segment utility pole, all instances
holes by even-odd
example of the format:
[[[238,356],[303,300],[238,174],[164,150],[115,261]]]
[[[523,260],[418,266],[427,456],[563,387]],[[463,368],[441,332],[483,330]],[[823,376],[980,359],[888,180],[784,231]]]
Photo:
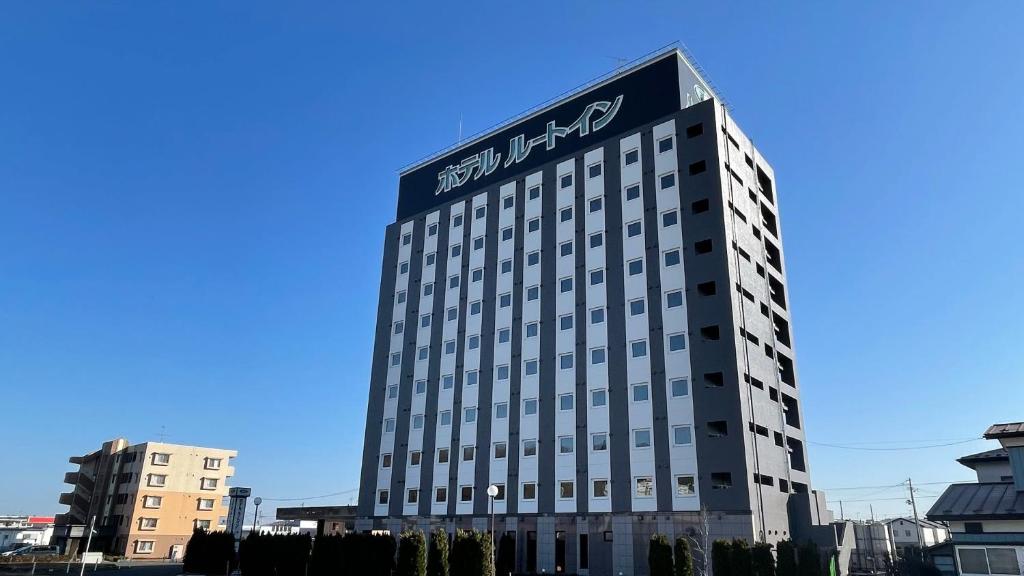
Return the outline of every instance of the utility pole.
[[[917,538],[920,550],[923,550],[924,545],[923,540],[923,536],[916,506],[916,500],[914,495],[914,491],[911,478],[907,479],[910,495],[910,503],[912,507],[916,532],[917,532]]]
[[[840,508],[840,520],[845,520],[845,515],[843,509],[843,505],[842,500],[839,500]]]
[[[88,534],[85,549],[81,554],[81,565],[80,572],[79,576],[83,576],[84,574],[86,558],[86,555],[89,551],[94,530],[95,516],[94,514],[90,520],[88,528]]]
[[[869,507],[871,518],[872,523],[876,522],[875,521],[875,517],[873,511],[873,504],[869,503]]]

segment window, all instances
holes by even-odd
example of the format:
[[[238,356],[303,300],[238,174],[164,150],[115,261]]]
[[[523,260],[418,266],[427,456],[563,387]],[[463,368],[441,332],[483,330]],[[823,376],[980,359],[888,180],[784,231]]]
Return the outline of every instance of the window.
[[[534,218],[528,221],[527,227],[529,232],[536,232],[540,230],[540,217]]]
[[[505,501],[505,484],[496,484],[494,485],[497,489],[497,493],[494,497],[494,501]]]
[[[593,488],[592,497],[595,498],[608,498],[608,480],[604,479],[595,479],[592,483]]]
[[[450,340],[445,342],[444,347],[445,354],[449,355],[455,353],[456,349],[456,344],[454,340]]]
[[[145,530],[155,530],[157,527],[158,519],[154,518],[140,518],[140,529]]]
[[[165,486],[167,476],[162,474],[149,474],[147,483],[149,486],[160,487]]]
[[[411,233],[407,233],[402,236],[402,245],[408,245],[411,243],[411,239],[412,237]]]
[[[678,378],[670,380],[671,393],[672,397],[684,397],[689,395],[689,389],[688,380],[685,378]]]
[[[604,308],[595,308],[590,311],[590,318],[591,324],[599,324],[604,322],[605,318],[605,313]]]
[[[498,442],[494,444],[494,459],[505,459],[507,454],[507,444],[504,442]]]
[[[628,273],[631,276],[639,275],[643,273],[643,263],[642,259],[631,260],[627,265]]]
[[[446,321],[453,321],[457,320],[458,314],[458,307],[451,307],[446,310]]]
[[[591,248],[595,248],[599,247],[603,245],[603,233],[599,232],[590,235],[589,240],[589,244]]]
[[[396,352],[391,354],[391,366],[399,366],[401,363],[401,352]]]
[[[559,316],[559,324],[560,330],[568,330],[573,328],[573,317],[571,314]]]
[[[506,419],[508,415],[508,404],[504,402],[495,404],[494,410],[496,419]]]
[[[412,416],[412,428],[415,430],[421,430],[424,426],[424,414],[417,414]]]
[[[475,458],[475,446],[464,446],[462,449],[462,461],[473,461]]]
[[[467,386],[473,386],[477,385],[479,378],[479,372],[475,370],[470,370],[465,372],[465,381]]]
[[[422,456],[422,452],[417,450],[410,452],[410,466],[418,466],[421,464]]]
[[[588,166],[588,178],[594,178],[599,177],[602,173],[602,163],[596,163]]]
[[[505,328],[498,331],[498,343],[506,343],[510,341],[510,336],[511,332],[509,328]]]
[[[514,207],[514,195],[509,195],[502,198],[502,203],[503,209],[510,209]]]
[[[671,291],[666,294],[666,308],[674,308],[682,306],[683,302],[682,293],[681,291]]]
[[[462,214],[457,214],[453,217],[452,222],[452,226],[453,228],[462,226],[463,218]]]
[[[483,277],[483,271],[480,267],[471,271],[471,281],[475,283],[481,281]]]
[[[476,251],[480,250],[484,248],[484,241],[483,237],[478,237],[473,240],[473,250]]]
[[[589,212],[593,213],[600,211],[603,207],[603,201],[601,197],[590,199],[589,204]]]
[[[695,495],[695,482],[693,476],[680,475],[675,477],[676,483],[675,482],[676,490],[676,496],[686,497]]]
[[[471,302],[469,307],[470,315],[479,315],[482,310],[482,305],[481,301],[477,300],[478,301]]]
[[[468,349],[473,350],[479,348],[480,344],[480,335],[471,335],[468,339]]]
[[[607,433],[596,433],[592,435],[592,451],[606,451],[608,448]]]
[[[527,301],[534,301],[539,299],[539,286],[532,286],[527,289]]]
[[[573,212],[572,207],[562,208],[559,214],[560,222],[567,222],[572,220]]]
[[[396,303],[400,304],[406,302],[407,294],[405,290],[404,290],[397,292],[396,299]]]
[[[453,388],[454,382],[454,375],[450,374],[446,374],[442,376],[442,389],[449,389]]]
[[[459,244],[455,244],[457,245],[452,246],[450,250],[450,254],[451,258],[456,258],[460,256],[461,256],[461,245]]]
[[[663,227],[670,227],[678,224],[678,212],[674,210],[666,212],[662,214],[662,223]]]
[[[406,260],[406,262],[401,262],[399,265],[399,273],[402,274],[407,274],[409,269],[409,264]]]
[[[537,399],[528,399],[524,401],[523,407],[524,411],[524,415],[528,416],[532,415],[536,415],[537,411]]]
[[[395,431],[395,419],[391,418],[384,419],[384,433],[391,433]]]
[[[435,502],[439,503],[443,503],[447,501],[447,487],[435,487]]]
[[[694,125],[689,126],[686,130],[686,134],[687,138],[693,138],[699,136],[703,134],[703,124],[699,123]]]
[[[654,496],[654,488],[653,479],[650,477],[637,477],[635,480],[635,496],[645,498]]]
[[[394,323],[393,328],[393,334],[398,335],[404,333],[404,321],[399,321]],[[158,454],[154,454],[154,460],[156,455]],[[156,464],[155,460],[153,464]]]
[[[645,383],[641,383],[632,385],[632,400],[635,402],[643,402],[648,401],[650,397],[649,392],[649,385]]]
[[[215,490],[218,486],[219,480],[214,478],[201,478],[201,489],[206,490]]]
[[[477,416],[477,411],[476,407],[467,407],[464,411],[464,417],[463,422],[468,424],[476,422]]]
[[[558,437],[559,451],[560,454],[570,454],[574,452],[574,437],[569,436]]]
[[[527,360],[524,365],[524,371],[527,376],[536,375],[538,371],[538,361],[534,359],[535,360]]]
[[[440,412],[440,426],[449,426],[451,423],[451,410],[445,410]]]
[[[538,251],[534,251],[527,254],[527,266],[534,266],[539,264],[540,252]]]
[[[152,453],[152,464],[154,465],[165,466],[169,464],[170,458],[170,454],[164,453]]]
[[[540,186],[532,186],[528,191],[528,196],[529,200],[534,200],[540,197],[541,190]]]
[[[572,174],[565,174],[560,177],[560,187],[564,189],[572,186],[573,182],[572,178]]]
[[[394,399],[398,397],[399,390],[397,385],[390,385],[387,389],[387,395],[389,399]]]
[[[536,456],[537,452],[537,445],[536,440],[533,439],[523,440],[523,457],[531,457]]]
[[[378,504],[387,504],[389,500],[389,490],[378,490]]]
[[[499,296],[499,308],[507,308],[511,306],[511,293],[505,293],[500,295]]]
[[[392,454],[386,453],[381,455],[381,468],[386,469],[391,468],[393,460]]]
[[[670,173],[661,176],[659,180],[660,189],[665,190],[671,188],[675,185],[675,173]]]
[[[564,370],[571,369],[574,364],[574,358],[572,353],[567,353],[559,356],[559,363],[560,369]]]
[[[560,280],[559,285],[561,293],[566,293],[572,291],[573,287],[573,280],[571,277],[567,277]]]
[[[425,394],[426,390],[427,384],[425,379],[421,379],[416,381],[414,385],[416,394]]]
[[[480,206],[475,209],[475,218],[478,219],[483,219],[486,215],[486,206]]]
[[[627,201],[632,200],[639,198],[640,194],[640,188],[639,184],[626,187],[625,192],[625,196]]]
[[[143,508],[160,508],[162,504],[162,496],[158,496],[146,495],[143,500]],[[199,501],[202,502],[202,500]]]
[[[407,498],[406,503],[410,504],[414,504],[418,502],[419,490],[414,488],[410,488],[407,492]]]
[[[692,430],[690,426],[675,426],[673,429],[673,441],[676,446],[683,446],[690,445],[692,442]]]
[[[638,149],[634,149],[630,150],[625,153],[624,158],[625,165],[631,165],[636,163],[639,159],[639,153]]]
[[[646,340],[639,340],[631,343],[630,345],[632,357],[636,358],[645,357],[647,354],[647,344]]]
[[[664,262],[666,267],[670,267],[678,265],[680,262],[680,254],[679,250],[671,250],[664,253]]]
[[[574,407],[574,401],[573,394],[563,394],[559,396],[559,409],[562,411],[571,411]]]
[[[473,486],[461,486],[460,489],[460,501],[465,502],[471,502],[473,498]]]
[[[437,463],[449,463],[449,448],[439,448],[437,455]]]
[[[432,253],[428,253],[425,257],[425,265],[427,266],[431,266],[435,264],[436,260],[436,253],[434,252],[430,252]]]
[[[154,550],[155,542],[150,540],[137,540],[135,543],[135,549],[136,553],[152,553]]]
[[[522,484],[522,499],[526,501],[532,501],[536,499],[536,484],[532,482],[527,482]]]
[[[601,285],[604,281],[604,270],[595,270],[590,272],[590,285]]]
[[[597,407],[603,407],[607,405],[607,389],[598,389],[591,391],[591,406],[596,408]]]
[[[713,248],[713,245],[711,239],[705,239],[694,243],[694,250],[696,254],[703,254],[711,252]]]
[[[670,136],[659,140],[657,144],[659,153],[663,153],[672,150],[673,146],[673,138],[674,137]]]
[[[559,481],[559,499],[570,499],[574,497],[574,481]]]
[[[512,259],[506,259],[500,262],[500,270],[502,274],[512,273]]]
[[[438,225],[437,223],[433,223],[428,226],[428,236],[432,237],[437,235],[438,229]]]
[[[685,349],[685,334],[674,334],[669,336],[669,352],[681,351]]]
[[[425,328],[430,327],[432,319],[432,314],[426,314],[421,316],[420,321],[420,327]]]
[[[604,347],[600,348],[595,348],[591,350],[591,364],[595,365],[604,364],[606,361],[606,351]]]
[[[703,160],[696,162],[689,165],[688,170],[690,175],[694,175],[702,173],[706,170],[706,162]]]
[[[635,237],[640,235],[642,231],[642,226],[640,221],[636,221],[629,223],[627,223],[626,227],[627,233],[627,237]]]
[[[496,370],[498,380],[509,380],[509,365],[499,365]]]
[[[567,256],[572,255],[573,251],[573,242],[571,241],[560,244],[560,256]]]
[[[629,302],[630,315],[633,316],[641,315],[645,313],[645,300],[641,298]]]
[[[537,337],[539,330],[539,322],[531,322],[526,324],[525,329],[525,333],[527,338]]]

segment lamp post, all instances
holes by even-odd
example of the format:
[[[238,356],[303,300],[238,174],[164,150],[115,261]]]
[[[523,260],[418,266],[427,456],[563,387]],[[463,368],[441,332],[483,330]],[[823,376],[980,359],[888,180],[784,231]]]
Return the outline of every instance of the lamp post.
[[[253,526],[250,531],[250,535],[257,529],[258,523],[258,511],[259,507],[262,502],[262,497],[256,497],[253,501],[255,506],[254,517],[254,522]]]
[[[491,530],[492,548],[491,552],[492,560],[492,567],[496,574],[495,555],[496,547],[494,525],[494,500],[500,491],[496,485],[492,484],[487,489],[487,494],[490,500],[491,520]]]

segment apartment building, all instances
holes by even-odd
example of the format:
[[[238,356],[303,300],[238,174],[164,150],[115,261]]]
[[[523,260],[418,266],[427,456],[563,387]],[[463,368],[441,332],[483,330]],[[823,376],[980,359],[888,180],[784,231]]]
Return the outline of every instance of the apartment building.
[[[386,230],[356,529],[489,527],[488,485],[496,488],[493,506],[501,530],[515,537],[518,570],[533,573],[645,574],[647,542],[652,532],[680,535],[702,524],[701,514],[708,514],[713,537],[769,541],[831,531],[822,495],[810,489],[775,173],[685,55],[673,49],[632,65],[526,115],[401,172],[396,219]]]
[[[84,545],[87,524],[94,518],[96,529],[91,549],[131,558],[181,558],[188,540],[195,528],[213,530],[224,527],[227,513],[225,501],[229,480],[234,473],[233,460],[238,452],[230,450],[152,442],[131,445],[123,438],[104,443],[101,449],[87,455],[71,457],[70,462],[79,466],[78,471],[65,474],[65,482],[74,486],[71,491],[61,494],[59,502],[69,506],[69,512],[57,516],[54,541],[73,554]]]

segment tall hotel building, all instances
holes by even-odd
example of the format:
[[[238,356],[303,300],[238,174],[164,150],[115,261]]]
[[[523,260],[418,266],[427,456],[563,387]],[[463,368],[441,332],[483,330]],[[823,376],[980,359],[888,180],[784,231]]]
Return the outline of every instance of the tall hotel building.
[[[774,172],[681,51],[672,49],[640,63],[401,173],[396,221],[387,227],[356,528],[489,528],[489,484],[499,487],[493,504],[500,532],[515,535],[517,569],[535,573],[644,574],[649,535],[658,532],[673,536],[691,532],[707,517],[712,537],[771,541],[807,535],[828,519],[821,494],[810,491]]]

